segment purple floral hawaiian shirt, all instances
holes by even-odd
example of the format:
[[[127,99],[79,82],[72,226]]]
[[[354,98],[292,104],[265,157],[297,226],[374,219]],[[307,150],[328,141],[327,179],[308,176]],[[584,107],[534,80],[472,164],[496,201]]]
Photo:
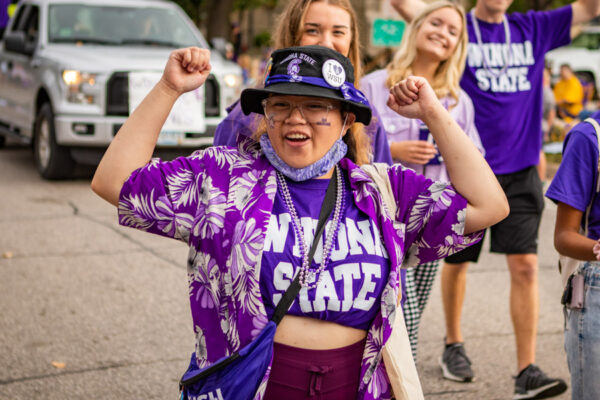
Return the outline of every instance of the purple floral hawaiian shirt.
[[[213,147],[195,152],[191,156],[164,163],[156,159],[133,173],[122,188],[119,205],[119,222],[123,225],[184,241],[189,244],[188,271],[190,303],[196,338],[197,365],[202,368],[246,345],[255,338],[267,322],[258,280],[264,242],[277,188],[275,170],[261,153],[259,145],[250,138],[240,142],[239,148]],[[463,236],[467,201],[449,185],[432,181],[398,164],[388,168],[390,184],[398,206],[394,220],[389,218],[376,185],[360,167],[345,159],[340,162],[350,181],[350,185],[357,207],[374,220],[382,235],[384,244],[390,256],[390,273],[381,297],[380,310],[369,329],[362,364],[358,399],[391,399],[391,388],[382,359],[382,348],[390,335],[397,307],[400,267],[413,266],[441,258],[465,248],[481,239],[481,233]],[[269,377],[269,368],[255,397],[261,400]]]

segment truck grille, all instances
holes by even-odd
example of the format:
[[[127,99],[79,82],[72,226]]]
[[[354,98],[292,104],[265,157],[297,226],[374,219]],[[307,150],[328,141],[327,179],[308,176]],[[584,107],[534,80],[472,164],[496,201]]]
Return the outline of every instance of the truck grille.
[[[107,93],[106,97],[107,101],[106,106],[106,114],[109,116],[129,116],[129,104],[128,99],[129,95],[128,90],[128,76],[126,72],[115,72],[110,78],[107,84]]]
[[[219,92],[220,94],[219,86],[218,82],[214,75],[210,74],[208,77],[204,85],[205,87],[205,114],[207,117],[218,116],[220,115],[220,99]]]
[[[128,76],[126,72],[116,72],[110,78],[107,83],[106,108],[106,116],[129,116],[128,87]],[[220,116],[220,92],[218,82],[214,75],[210,74],[204,85],[205,89],[205,114],[207,117]]]

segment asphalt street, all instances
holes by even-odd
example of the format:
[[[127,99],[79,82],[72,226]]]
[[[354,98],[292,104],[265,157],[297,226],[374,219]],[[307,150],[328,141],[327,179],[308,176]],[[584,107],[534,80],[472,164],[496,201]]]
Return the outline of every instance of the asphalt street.
[[[176,399],[178,394],[178,381],[187,366],[194,344],[187,294],[186,246],[181,243],[117,226],[116,209],[91,193],[89,171],[82,170],[78,179],[58,182],[44,181],[37,175],[30,149],[10,145],[0,150],[0,400],[35,399]],[[438,277],[422,322],[418,366],[426,399],[510,399],[512,395],[516,365],[513,333],[508,311],[509,277],[503,256],[489,253],[487,243],[480,261],[469,270],[463,327],[467,349],[477,376],[477,382],[464,384],[443,380],[437,363],[443,347],[444,327]],[[539,365],[549,374],[569,380],[563,345],[560,280],[556,267],[557,255],[551,242],[556,207],[547,200],[540,235],[540,313],[537,356]],[[568,393],[556,399],[571,398]]]

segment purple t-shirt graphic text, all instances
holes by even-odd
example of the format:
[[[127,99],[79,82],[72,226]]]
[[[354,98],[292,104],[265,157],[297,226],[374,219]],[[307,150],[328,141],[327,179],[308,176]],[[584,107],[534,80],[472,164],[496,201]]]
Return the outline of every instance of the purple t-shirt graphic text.
[[[380,298],[389,270],[389,258],[381,239],[380,233],[374,221],[356,207],[348,190],[349,182],[345,181],[345,208],[339,229],[336,233],[333,247],[327,267],[322,273],[321,283],[315,288],[308,290],[304,287],[288,312],[289,315],[307,316],[361,329],[368,329],[379,308]],[[267,312],[267,317],[271,317],[277,304],[291,283],[301,262],[300,246],[295,236],[291,217],[281,197],[278,192],[275,199],[273,210],[266,233],[261,274],[261,291]],[[296,208],[307,247],[311,246],[317,226],[320,209],[329,180],[325,179],[314,179],[304,182],[289,182],[288,185],[292,198],[296,199]],[[316,269],[321,264],[323,255],[323,245],[326,235],[325,231],[320,240],[311,266]],[[326,231],[330,228],[330,221],[327,222]]]
[[[483,91],[513,93],[527,91],[531,90],[531,83],[528,78],[529,66],[534,65],[535,62],[531,40],[527,40],[523,43],[512,43],[509,47],[507,44],[493,43],[484,43],[480,46],[475,43],[469,43],[468,50],[468,67],[476,69],[475,75],[479,89]],[[505,65],[509,64],[504,73],[501,73]]]

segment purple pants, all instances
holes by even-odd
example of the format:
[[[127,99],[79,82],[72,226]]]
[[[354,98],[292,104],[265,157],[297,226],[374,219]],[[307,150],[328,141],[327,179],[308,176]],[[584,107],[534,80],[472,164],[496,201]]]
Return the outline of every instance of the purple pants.
[[[365,345],[365,339],[349,346],[330,350],[313,350],[294,347],[274,342],[274,349],[273,362],[264,400],[284,399],[288,400],[303,399],[325,400],[357,398],[360,376],[361,363]]]

